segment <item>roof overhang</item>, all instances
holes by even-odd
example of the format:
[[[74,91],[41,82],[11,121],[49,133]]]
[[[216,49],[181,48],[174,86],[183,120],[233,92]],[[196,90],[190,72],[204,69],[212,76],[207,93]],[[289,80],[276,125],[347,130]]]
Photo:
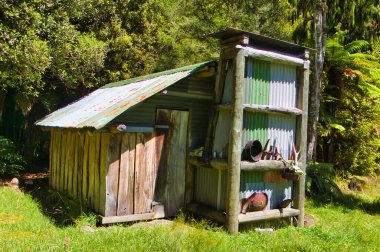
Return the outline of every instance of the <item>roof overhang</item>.
[[[45,127],[74,128],[93,128],[98,129],[102,128],[109,123],[113,119],[133,106],[145,100],[155,94],[160,92],[166,88],[200,70],[205,67],[215,63],[212,61],[202,63],[158,73],[109,84],[93,92],[77,101],[70,104],[48,115],[34,124]]]
[[[301,46],[297,44],[282,40],[277,39],[267,36],[256,33],[233,28],[225,28],[227,29],[210,34],[211,37],[217,38],[221,40],[221,41],[226,40],[230,38],[242,35],[248,36],[249,40],[249,44],[250,44],[258,48],[266,49],[270,48],[272,49],[276,49],[276,51],[280,51],[289,53],[297,55],[297,54],[301,54],[305,53],[305,50],[312,52],[314,52],[317,50],[307,47]]]

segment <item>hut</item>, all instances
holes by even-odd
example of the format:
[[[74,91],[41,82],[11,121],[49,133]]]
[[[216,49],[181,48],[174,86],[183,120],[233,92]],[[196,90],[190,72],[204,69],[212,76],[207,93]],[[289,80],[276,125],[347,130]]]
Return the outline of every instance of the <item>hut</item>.
[[[110,223],[143,220],[173,216],[183,209],[226,223],[229,232],[236,233],[241,223],[288,217],[297,217],[299,226],[303,225],[305,173],[306,131],[309,66],[308,49],[291,43],[235,29],[228,29],[211,35],[220,39],[221,49],[219,63],[211,61],[109,84],[73,103],[48,115],[35,124],[51,129],[50,160],[50,184],[54,189],[67,192],[71,196],[79,199],[99,214],[101,223]],[[255,195],[265,195],[265,207],[258,210],[251,207]],[[259,150],[260,158],[254,162],[241,153]],[[252,139],[257,143],[265,143],[269,140],[269,148],[252,148]],[[293,158],[299,148],[300,160]],[[284,202],[290,203],[287,207]]]

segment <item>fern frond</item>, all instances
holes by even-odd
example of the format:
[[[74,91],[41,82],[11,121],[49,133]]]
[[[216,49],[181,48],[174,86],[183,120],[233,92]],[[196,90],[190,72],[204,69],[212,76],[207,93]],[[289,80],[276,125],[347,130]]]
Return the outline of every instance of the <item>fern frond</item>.
[[[354,53],[368,51],[370,48],[370,43],[364,40],[356,40],[346,45],[345,48],[348,52],[352,54]]]

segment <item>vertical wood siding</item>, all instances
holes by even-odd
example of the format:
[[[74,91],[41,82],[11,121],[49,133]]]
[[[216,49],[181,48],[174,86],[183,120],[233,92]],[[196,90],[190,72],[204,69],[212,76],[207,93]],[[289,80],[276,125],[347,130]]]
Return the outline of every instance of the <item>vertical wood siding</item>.
[[[80,200],[84,204],[105,216],[116,216],[152,212],[152,204],[158,165],[161,154],[163,139],[155,137],[155,133],[124,133],[115,134],[94,132],[90,134],[85,132],[53,129],[51,133],[50,174],[50,183],[53,188]]]

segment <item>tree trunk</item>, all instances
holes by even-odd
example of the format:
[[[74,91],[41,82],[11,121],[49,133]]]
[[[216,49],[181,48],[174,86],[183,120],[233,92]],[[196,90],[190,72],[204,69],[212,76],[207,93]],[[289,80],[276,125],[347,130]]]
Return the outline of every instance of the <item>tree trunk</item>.
[[[0,91],[0,131],[1,133],[2,125],[2,117],[4,105],[6,93],[5,91]]]
[[[326,43],[327,36],[326,31],[326,11],[327,9],[326,0],[316,0],[314,8],[314,15],[315,37],[315,47],[317,51],[315,57],[314,72],[312,80],[310,83],[309,102],[309,111],[308,132],[307,155],[307,162],[314,160],[316,156],[317,132],[317,125],[319,118],[319,114],[321,95],[322,77]]]

